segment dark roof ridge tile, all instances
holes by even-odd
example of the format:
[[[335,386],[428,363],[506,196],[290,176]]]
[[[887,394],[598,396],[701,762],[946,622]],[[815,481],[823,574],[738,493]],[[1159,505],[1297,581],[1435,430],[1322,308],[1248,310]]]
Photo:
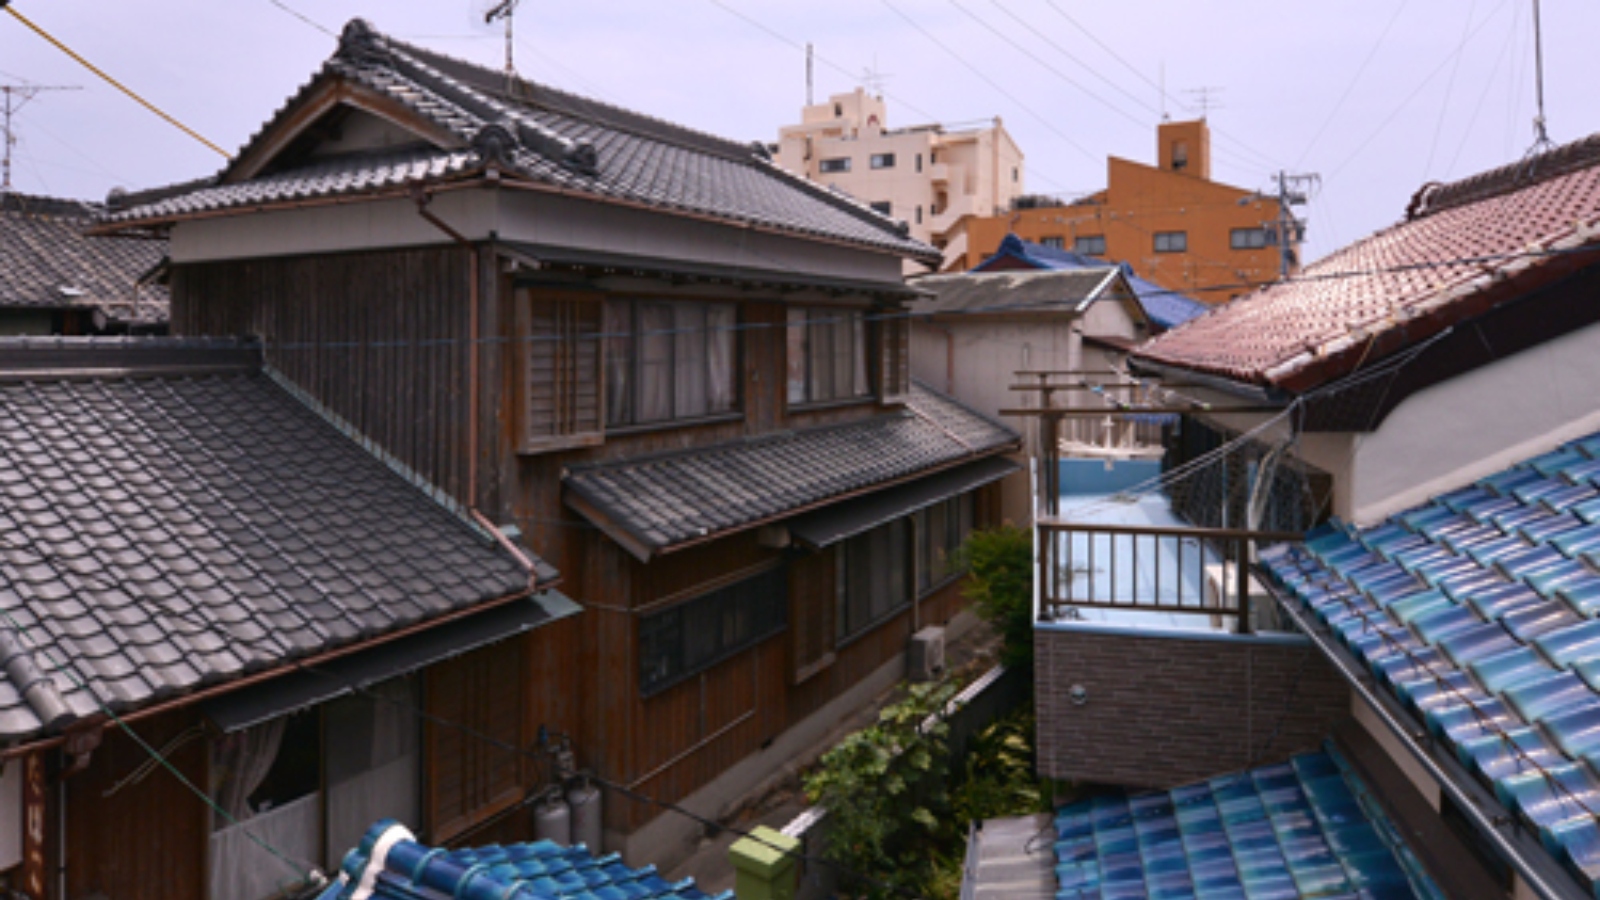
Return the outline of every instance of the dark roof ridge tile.
[[[1478,202],[1533,186],[1553,178],[1600,164],[1600,132],[1541,153],[1530,155],[1521,160],[1450,183],[1430,182],[1418,190],[1407,210],[1407,221],[1419,219],[1438,212]]]

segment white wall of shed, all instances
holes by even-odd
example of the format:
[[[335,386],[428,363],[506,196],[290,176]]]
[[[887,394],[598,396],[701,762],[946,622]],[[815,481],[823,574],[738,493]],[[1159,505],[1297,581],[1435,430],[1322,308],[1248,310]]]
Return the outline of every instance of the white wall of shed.
[[[1406,398],[1372,434],[1355,435],[1349,481],[1351,485],[1351,521],[1366,526],[1574,439],[1600,430],[1600,324],[1594,324],[1445,381]]]

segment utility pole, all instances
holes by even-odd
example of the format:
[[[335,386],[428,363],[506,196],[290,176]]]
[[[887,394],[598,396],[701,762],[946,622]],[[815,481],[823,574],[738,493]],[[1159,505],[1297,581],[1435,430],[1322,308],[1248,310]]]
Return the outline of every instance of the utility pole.
[[[12,119],[14,114],[42,91],[54,91],[80,90],[81,86],[40,85],[28,84],[0,84],[0,96],[3,96],[3,142],[4,146],[3,163],[0,163],[0,193],[9,193],[13,189],[11,177],[12,163],[12,148],[18,143],[12,125]]]
[[[1320,175],[1314,173],[1304,174],[1289,174],[1281,169],[1276,178],[1276,194],[1271,196],[1278,202],[1278,215],[1275,221],[1263,223],[1264,228],[1279,249],[1280,267],[1280,280],[1287,279],[1291,269],[1296,263],[1294,248],[1303,242],[1307,221],[1294,215],[1293,207],[1306,205],[1309,195],[1320,187]]]

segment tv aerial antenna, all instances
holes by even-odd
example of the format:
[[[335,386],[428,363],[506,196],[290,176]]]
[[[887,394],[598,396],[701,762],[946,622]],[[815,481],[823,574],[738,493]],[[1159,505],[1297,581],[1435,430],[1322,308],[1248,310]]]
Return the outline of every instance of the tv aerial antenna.
[[[1536,140],[1524,156],[1532,157],[1555,148],[1547,133],[1545,113],[1541,21],[1540,16],[1540,0],[1532,0],[1533,14],[1533,28],[1535,59],[1536,114],[1533,123]]]
[[[503,20],[505,24],[505,64],[506,90],[508,94],[512,93],[516,78],[513,55],[514,39],[514,13],[520,0],[498,0],[484,11],[484,24],[491,24],[498,20]]]
[[[0,193],[10,193],[13,188],[11,176],[12,168],[12,149],[18,142],[12,123],[13,115],[41,92],[82,90],[80,85],[44,85],[23,83],[19,84],[0,84],[0,95],[3,99],[3,132],[0,137],[4,149],[3,159],[0,163]]]

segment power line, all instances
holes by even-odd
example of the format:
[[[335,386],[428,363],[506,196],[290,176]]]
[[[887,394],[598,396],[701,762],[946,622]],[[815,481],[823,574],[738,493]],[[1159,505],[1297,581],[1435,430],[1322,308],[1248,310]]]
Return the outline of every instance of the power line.
[[[1296,161],[1294,167],[1299,168],[1308,154],[1317,146],[1322,136],[1341,110],[1365,72],[1381,48],[1387,36],[1395,23],[1410,1],[1403,0],[1397,6],[1372,46],[1341,94]]]
[[[24,16],[6,0],[0,0],[0,6],[28,28],[110,85],[151,112],[189,136],[227,159],[232,159],[230,154],[159,108],[94,65],[69,47]]]
[[[1093,153],[1057,127],[1053,121],[1034,110],[926,29],[914,19],[895,6],[888,0],[879,0],[883,5],[998,93],[1032,116],[1048,130],[1055,134],[1070,146],[1091,159],[1099,159]]]
[[[1503,0],[1500,4],[1472,29],[1467,39],[1453,52],[1438,64],[1379,124],[1372,132],[1368,134],[1346,158],[1331,170],[1328,176],[1330,180],[1334,178],[1358,156],[1379,136],[1386,133],[1390,124],[1461,53],[1465,50],[1466,44],[1480,32],[1505,6],[1509,0]]]
[[[1427,181],[1432,169],[1432,164],[1444,123],[1449,109],[1449,105],[1464,49],[1470,34],[1469,30],[1475,10],[1477,0],[1471,0],[1468,11],[1463,24],[1461,37],[1450,72],[1435,128],[1422,174],[1422,180]]]
[[[333,37],[337,39],[340,35],[297,10],[289,6],[281,0],[267,0],[271,5],[281,10],[329,37]]]

